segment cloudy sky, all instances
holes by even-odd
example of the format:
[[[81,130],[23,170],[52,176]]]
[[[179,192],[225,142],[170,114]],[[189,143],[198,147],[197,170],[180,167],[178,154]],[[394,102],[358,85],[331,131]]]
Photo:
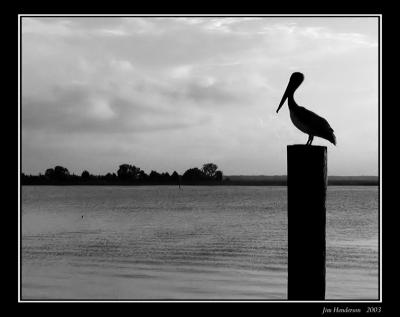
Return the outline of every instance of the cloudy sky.
[[[295,128],[290,119],[287,105],[279,113],[275,112],[292,72],[304,72],[305,80],[295,94],[296,102],[326,118],[334,129],[338,142],[337,147],[322,139],[315,138],[313,144],[328,146],[328,174],[333,175],[378,175],[378,18],[240,18],[165,18],[78,18],[43,18],[23,17],[22,22],[22,172],[30,174],[44,173],[47,168],[62,165],[78,175],[85,169],[94,174],[116,172],[119,164],[128,163],[138,166],[148,173],[152,170],[184,173],[186,169],[210,162],[215,162],[225,174],[269,175],[286,174],[286,144],[306,143],[307,136]]]

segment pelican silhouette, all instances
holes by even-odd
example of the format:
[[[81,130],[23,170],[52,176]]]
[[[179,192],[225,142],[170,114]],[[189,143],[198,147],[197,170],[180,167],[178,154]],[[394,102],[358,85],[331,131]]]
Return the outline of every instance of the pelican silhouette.
[[[294,125],[300,130],[310,136],[306,144],[310,146],[313,140],[314,136],[320,137],[325,139],[336,145],[336,138],[333,132],[334,131],[326,120],[313,112],[305,108],[298,105],[297,104],[294,99],[294,93],[304,80],[304,75],[299,72],[294,72],[291,76],[287,87],[278,108],[276,112],[278,112],[288,98],[288,105],[290,112],[290,117]]]

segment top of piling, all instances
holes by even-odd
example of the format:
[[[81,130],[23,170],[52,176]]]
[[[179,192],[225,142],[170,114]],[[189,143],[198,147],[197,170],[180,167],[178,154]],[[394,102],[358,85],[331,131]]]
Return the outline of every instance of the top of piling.
[[[287,148],[291,148],[312,149],[322,148],[320,149],[327,149],[327,147],[326,146],[314,145],[297,144],[292,144],[294,145],[287,145]]]

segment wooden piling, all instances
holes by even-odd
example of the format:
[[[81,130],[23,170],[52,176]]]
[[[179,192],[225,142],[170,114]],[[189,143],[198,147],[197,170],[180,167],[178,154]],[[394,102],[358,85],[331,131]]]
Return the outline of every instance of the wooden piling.
[[[325,300],[325,276],[326,270],[325,265],[326,235],[326,201],[327,179],[327,148],[323,146],[297,145],[288,145],[287,150],[287,179],[288,201],[288,300]]]

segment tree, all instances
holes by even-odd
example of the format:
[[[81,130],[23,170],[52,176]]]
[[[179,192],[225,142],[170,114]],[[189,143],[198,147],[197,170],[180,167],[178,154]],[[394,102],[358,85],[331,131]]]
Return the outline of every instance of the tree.
[[[211,178],[213,178],[214,177],[216,172],[218,168],[219,167],[215,164],[211,163],[206,163],[208,164],[204,164],[202,170],[205,175]]]
[[[104,178],[106,181],[107,182],[115,182],[117,179],[117,175],[114,173],[110,174],[112,173],[107,173],[104,177]]]
[[[179,184],[180,186],[180,175],[175,171],[174,171],[171,176],[170,178],[172,183],[175,184]]]
[[[186,181],[193,182],[202,180],[206,178],[206,176],[203,171],[196,167],[194,168],[189,169],[183,174],[182,178]]]
[[[179,174],[175,171],[174,171],[171,176],[171,179],[175,181],[178,181],[179,179]]]
[[[46,178],[50,180],[60,181],[64,181],[71,177],[70,176],[69,170],[61,166],[57,166],[53,169],[51,168],[46,170],[45,175]]]
[[[160,180],[161,176],[162,175],[157,172],[153,170],[152,170],[149,175],[149,177],[152,183],[153,182],[158,182]]]
[[[118,170],[117,172],[118,178],[125,181],[128,180],[134,180],[138,179],[138,176],[140,172],[140,168],[135,167],[137,166],[127,164],[123,164],[121,165],[120,165]]]
[[[46,170],[45,173],[45,177],[49,179],[53,179],[54,177],[54,169],[52,168],[50,168]]]
[[[161,176],[162,183],[169,183],[170,179],[170,176],[168,172],[164,172],[166,173],[162,173]]]
[[[223,174],[222,171],[216,171],[215,175],[215,179],[219,182],[222,182],[223,178]]]
[[[88,180],[90,177],[90,173],[86,170],[84,170],[81,175],[81,178],[85,180]]]
[[[138,180],[143,181],[147,180],[149,176],[142,170],[141,169],[137,175],[138,176]]]
[[[54,177],[56,180],[63,181],[69,178],[70,174],[68,170],[68,169],[65,168],[61,166],[56,166],[54,169]]]

